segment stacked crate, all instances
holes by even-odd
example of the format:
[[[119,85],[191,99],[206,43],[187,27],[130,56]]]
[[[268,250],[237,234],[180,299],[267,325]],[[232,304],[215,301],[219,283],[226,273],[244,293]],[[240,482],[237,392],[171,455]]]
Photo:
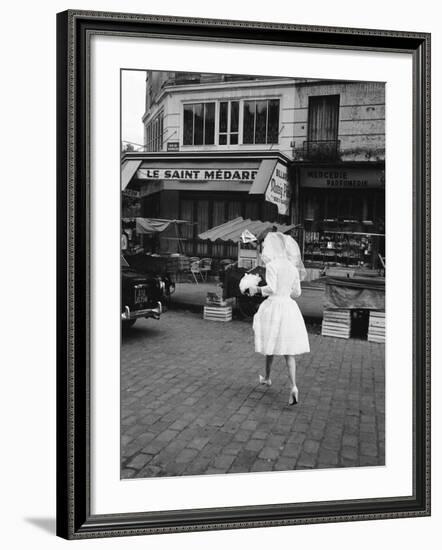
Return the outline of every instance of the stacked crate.
[[[170,262],[171,270],[176,274],[176,278],[178,282],[184,282],[188,281],[190,274],[190,259],[186,256],[181,254],[178,256],[174,256],[170,258]]]
[[[348,309],[326,309],[323,314],[322,329],[321,334],[324,336],[329,336],[348,339],[350,337],[351,325],[351,311]]]
[[[371,342],[381,343],[385,343],[385,312],[381,311],[370,311],[369,322],[368,335],[367,339]]]
[[[178,272],[179,268],[179,257],[177,256],[169,256],[167,259],[167,269],[168,273],[172,273],[176,274]]]
[[[226,322],[232,320],[232,307],[228,305],[227,301],[222,299],[222,297],[217,294],[213,292],[208,292],[206,299],[206,306],[204,307],[204,311],[203,318],[206,320]]]

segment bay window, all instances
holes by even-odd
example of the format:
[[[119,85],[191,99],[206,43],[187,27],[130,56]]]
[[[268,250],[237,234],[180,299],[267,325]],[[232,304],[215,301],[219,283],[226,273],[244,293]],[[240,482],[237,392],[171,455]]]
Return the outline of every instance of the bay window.
[[[163,112],[161,112],[152,120],[148,123],[146,130],[146,151],[161,151],[163,148],[163,138],[164,116]]]
[[[279,99],[233,100],[222,100],[217,101],[183,104],[183,145],[200,146],[218,144],[222,146],[245,144],[277,144],[279,137],[279,117],[280,103]],[[242,120],[242,137],[240,127],[240,116]]]
[[[239,101],[222,101],[219,105],[219,145],[237,145],[239,142],[238,135],[239,137]]]
[[[184,105],[183,136],[183,145],[213,145],[215,141],[215,102],[211,103],[197,103]]]
[[[278,143],[279,125],[279,100],[275,99],[270,100],[266,99],[262,100],[244,101],[243,128],[243,144],[269,144]]]

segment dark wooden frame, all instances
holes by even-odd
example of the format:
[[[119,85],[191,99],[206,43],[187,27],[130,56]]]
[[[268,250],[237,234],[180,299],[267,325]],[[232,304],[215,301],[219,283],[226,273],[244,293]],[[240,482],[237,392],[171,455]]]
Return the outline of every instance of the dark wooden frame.
[[[58,206],[57,237],[57,415],[57,534],[68,539],[199,530],[223,529],[422,516],[430,515],[430,34],[237,21],[210,20],[159,16],[78,11],[61,12],[57,17],[57,152]],[[90,515],[89,382],[89,234],[88,115],[88,45],[92,34],[162,37],[217,41],[239,41],[245,43],[365,50],[411,54],[413,59],[413,238],[413,299],[414,446],[413,496],[344,501],[149,512]]]

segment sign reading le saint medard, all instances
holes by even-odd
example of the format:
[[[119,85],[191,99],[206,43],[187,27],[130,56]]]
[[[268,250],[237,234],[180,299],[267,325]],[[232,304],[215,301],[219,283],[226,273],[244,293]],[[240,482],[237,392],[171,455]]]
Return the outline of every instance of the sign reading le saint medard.
[[[138,179],[157,180],[207,181],[232,180],[242,182],[250,182],[254,180],[258,171],[256,170],[218,169],[140,169],[138,172]]]
[[[204,168],[200,169],[166,168],[142,168],[138,170],[137,178],[141,180],[159,181],[164,180],[168,181],[173,180],[184,182],[208,182],[215,181],[236,182],[239,184],[252,184],[255,180],[259,171],[256,169],[238,169],[234,168],[228,169],[222,169]],[[278,162],[266,183],[265,194],[266,200],[276,205],[280,214],[288,215],[289,211],[290,195],[290,187],[288,182],[287,167]]]

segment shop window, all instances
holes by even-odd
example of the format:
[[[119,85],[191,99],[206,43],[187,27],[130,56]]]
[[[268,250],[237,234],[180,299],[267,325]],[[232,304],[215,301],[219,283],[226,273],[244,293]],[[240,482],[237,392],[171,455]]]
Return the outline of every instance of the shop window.
[[[337,216],[336,217],[343,220],[351,220],[357,217],[357,213],[353,207],[354,200],[352,200],[353,197],[349,194],[345,193],[339,196]]]
[[[220,102],[219,109],[219,145],[234,145],[238,144],[239,120],[239,101],[231,101],[229,102]]]
[[[276,205],[267,201],[266,200],[263,204],[263,207],[262,216],[263,221],[267,221],[276,222],[278,218],[278,210]]]
[[[197,230],[199,234],[208,230],[209,226],[208,227],[209,217],[208,218],[209,211],[209,200],[197,200]]]
[[[309,195],[308,195],[305,200],[304,207],[304,220],[307,221],[312,221],[317,219],[317,204],[315,198]]]
[[[209,200],[198,200],[197,203],[197,235],[209,229]],[[208,253],[208,241],[203,241],[197,240],[196,245],[196,252],[198,256],[206,256]]]
[[[228,204],[228,220],[232,220],[236,218],[241,216],[241,202],[239,201],[229,201]]]
[[[245,218],[248,219],[255,220],[259,219],[259,204],[256,202],[253,202],[249,201],[245,203]]]
[[[278,143],[279,125],[279,100],[257,100],[244,102],[243,127],[243,144],[271,144]]]
[[[225,249],[226,247],[224,243],[212,243],[212,251],[211,253],[212,257],[217,258],[222,258],[226,255],[225,253]]]
[[[183,124],[183,145],[213,145],[215,134],[215,103],[196,103],[194,104],[188,104],[184,105]]]
[[[144,216],[149,217],[156,218],[160,217],[160,202],[158,193],[153,195],[150,195],[142,199],[142,211]]]
[[[349,217],[356,220],[367,220],[367,194],[364,192],[360,193],[354,193],[352,200],[351,211]]]
[[[192,223],[187,224],[183,224],[179,226],[180,237],[184,240],[181,241],[182,249],[185,254],[192,255],[193,253],[194,225],[193,226],[194,216],[194,201],[190,200],[180,200],[180,219],[185,220]]]
[[[214,201],[213,202],[213,226],[215,227],[222,224],[226,221],[225,216],[225,201],[220,200],[216,200]]]
[[[193,209],[194,201],[190,200],[182,200],[180,207],[181,212],[180,213],[180,219],[190,222],[189,224],[184,224],[180,226],[181,234],[182,237],[188,239],[193,239],[194,235],[193,234],[194,227],[192,223],[194,220]]]

